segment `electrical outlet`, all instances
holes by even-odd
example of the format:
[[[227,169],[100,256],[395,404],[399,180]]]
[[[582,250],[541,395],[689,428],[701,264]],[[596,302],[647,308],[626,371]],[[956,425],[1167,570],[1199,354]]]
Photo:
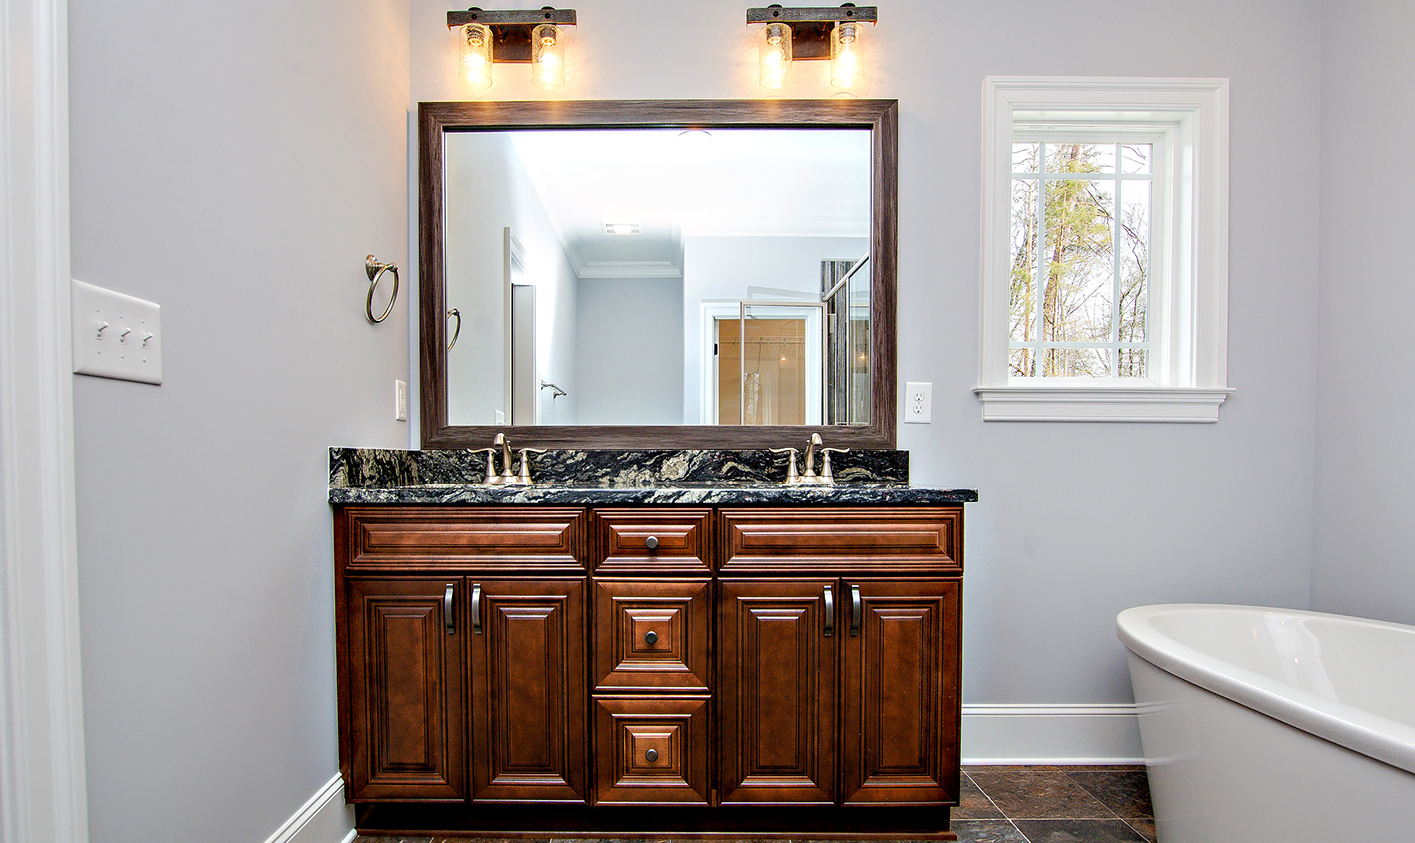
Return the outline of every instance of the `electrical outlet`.
[[[406,381],[400,380],[395,380],[395,420],[400,421],[406,421],[408,410],[408,394]]]
[[[74,373],[154,384],[162,383],[160,306],[151,302],[74,280],[71,289],[72,350]]]
[[[907,382],[905,392],[906,402],[904,423],[931,424],[931,402],[932,386],[931,382]]]

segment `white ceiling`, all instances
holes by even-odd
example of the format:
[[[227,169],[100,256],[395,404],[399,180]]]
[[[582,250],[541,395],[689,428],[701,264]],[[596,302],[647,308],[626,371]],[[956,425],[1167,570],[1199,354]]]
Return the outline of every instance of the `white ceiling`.
[[[870,138],[868,130],[732,129],[698,132],[675,129],[605,129],[510,132],[513,144],[560,236],[570,260],[583,277],[681,276],[682,236],[869,236],[870,205]],[[637,222],[639,235],[607,235],[605,222]]]

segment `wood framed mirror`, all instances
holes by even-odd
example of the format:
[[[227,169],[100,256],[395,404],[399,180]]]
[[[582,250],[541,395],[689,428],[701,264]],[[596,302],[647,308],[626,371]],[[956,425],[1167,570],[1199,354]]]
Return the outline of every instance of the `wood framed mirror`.
[[[486,447],[502,431],[519,447],[742,449],[799,445],[815,432],[834,447],[894,448],[896,435],[897,101],[845,100],[436,102],[419,105],[419,187],[421,440],[424,448]]]

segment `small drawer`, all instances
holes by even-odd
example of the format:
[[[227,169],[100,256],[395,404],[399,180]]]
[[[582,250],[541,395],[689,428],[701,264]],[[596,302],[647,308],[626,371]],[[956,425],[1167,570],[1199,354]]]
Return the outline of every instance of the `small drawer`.
[[[590,516],[593,540],[594,571],[599,574],[684,572],[700,574],[710,572],[710,548],[712,510],[704,508],[665,508],[637,509],[595,509]]]
[[[678,697],[595,697],[597,745],[596,758],[596,804],[675,804],[704,806],[708,804],[708,696]]]
[[[722,509],[721,516],[722,573],[780,573],[902,574],[961,575],[961,507],[913,507],[909,508],[853,507],[825,509]]]
[[[709,691],[708,649],[710,602],[710,582],[706,580],[596,580],[594,584],[593,666],[596,691],[663,690],[686,691]]]
[[[586,510],[568,508],[486,508],[389,506],[385,507],[350,507],[346,512],[347,528],[339,539],[347,544],[342,548],[348,567],[364,569],[396,569],[411,566],[474,567],[480,570],[584,570],[583,548],[587,521]]]

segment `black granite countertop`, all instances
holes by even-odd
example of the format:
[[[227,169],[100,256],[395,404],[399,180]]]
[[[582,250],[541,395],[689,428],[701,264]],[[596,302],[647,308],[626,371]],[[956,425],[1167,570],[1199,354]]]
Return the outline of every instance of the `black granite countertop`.
[[[954,505],[978,500],[976,490],[909,486],[907,451],[858,451],[833,455],[835,485],[787,485],[782,482],[786,474],[786,457],[766,451],[552,451],[532,457],[532,475],[537,482],[529,486],[486,485],[484,453],[460,450],[415,451],[331,448],[329,502],[336,504],[500,504],[604,505],[625,504],[690,505]]]

